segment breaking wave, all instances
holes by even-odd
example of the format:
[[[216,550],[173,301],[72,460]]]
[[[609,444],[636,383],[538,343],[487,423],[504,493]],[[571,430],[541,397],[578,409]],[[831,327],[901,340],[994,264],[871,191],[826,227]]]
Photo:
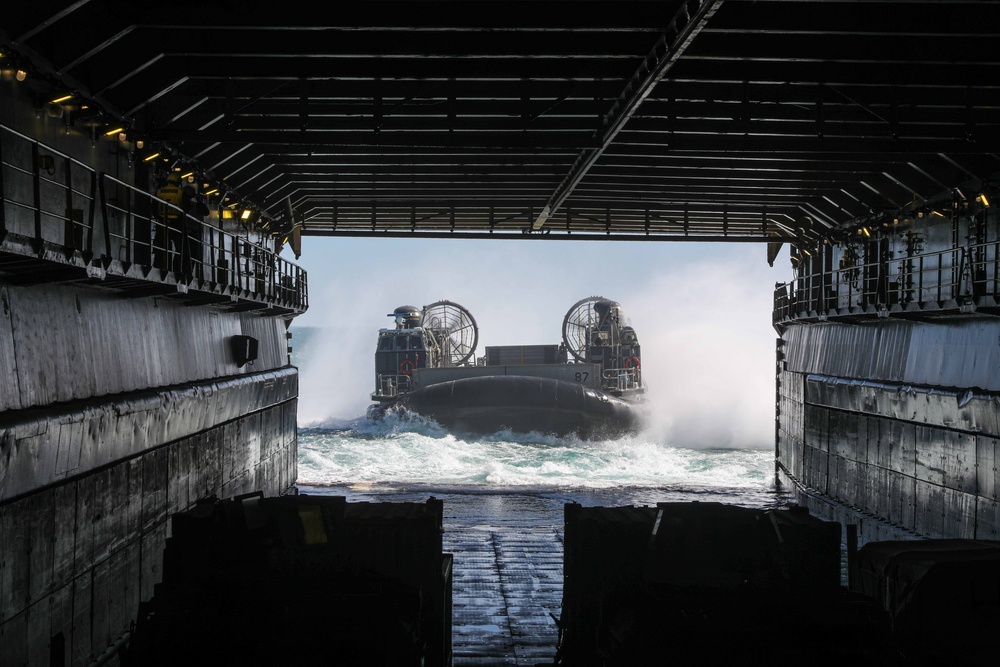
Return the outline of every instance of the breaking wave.
[[[759,449],[705,449],[664,444],[654,431],[614,440],[584,440],[536,434],[514,434],[503,431],[485,437],[463,438],[451,434],[431,420],[412,414],[390,414],[378,422],[362,418],[350,420],[334,420],[313,424],[299,430],[299,484],[310,486],[345,486],[391,490],[432,486],[438,489],[536,491],[564,489],[648,488],[663,487],[755,489],[764,490],[773,486],[773,452]]]

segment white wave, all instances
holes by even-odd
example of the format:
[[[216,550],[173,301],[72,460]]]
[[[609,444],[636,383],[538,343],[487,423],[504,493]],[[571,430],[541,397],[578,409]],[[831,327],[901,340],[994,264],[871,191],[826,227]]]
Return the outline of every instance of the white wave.
[[[307,486],[336,485],[378,485],[385,486],[430,485],[462,487],[537,489],[688,486],[740,488],[765,488],[773,475],[773,453],[764,450],[746,449],[716,450],[672,447],[638,435],[616,440],[590,441],[557,438],[538,434],[527,437],[505,433],[479,438],[463,439],[450,434],[430,420],[400,416],[390,416],[378,422],[360,420],[347,430],[304,430],[300,435],[299,483]]]

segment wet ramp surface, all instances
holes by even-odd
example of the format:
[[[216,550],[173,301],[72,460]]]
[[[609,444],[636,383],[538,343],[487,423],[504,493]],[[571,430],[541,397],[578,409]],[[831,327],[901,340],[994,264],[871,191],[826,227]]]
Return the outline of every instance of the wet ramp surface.
[[[552,615],[558,617],[562,599],[562,530],[551,527],[507,527],[502,530],[480,526],[452,526],[445,535],[445,549],[456,556],[453,578],[453,652],[455,665],[533,665],[553,662],[559,632]]]

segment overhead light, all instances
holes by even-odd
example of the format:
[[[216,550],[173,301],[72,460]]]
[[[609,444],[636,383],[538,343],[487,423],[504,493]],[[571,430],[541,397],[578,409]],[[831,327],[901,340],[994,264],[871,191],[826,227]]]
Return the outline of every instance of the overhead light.
[[[25,70],[17,69],[15,76],[16,80],[22,82],[27,78],[27,73]]]
[[[989,208],[990,204],[984,192],[977,197],[977,201],[979,201],[984,207]]]
[[[181,175],[182,179],[191,181],[193,178],[194,172],[192,171]]]
[[[60,104],[69,100],[73,99],[74,95],[70,93],[71,94],[66,94],[58,97],[54,99],[50,100],[50,104]]]
[[[124,128],[122,127],[115,127],[115,128],[108,130],[104,132],[104,136],[109,137],[123,132]]]
[[[160,152],[155,152],[143,159],[144,162],[149,162],[160,156]]]
[[[218,188],[213,188],[203,194],[207,196],[218,192]]]
[[[252,214],[252,210],[248,209],[244,209],[240,215],[240,219],[245,221],[249,219],[250,218]]]
[[[124,132],[120,132],[118,136],[119,141],[123,142],[127,141],[127,134]]]
[[[136,148],[140,150],[144,148],[144,141],[141,139],[137,139],[135,143]]]
[[[932,210],[931,212],[933,216],[934,215],[940,217],[945,217],[944,214],[936,210]]]

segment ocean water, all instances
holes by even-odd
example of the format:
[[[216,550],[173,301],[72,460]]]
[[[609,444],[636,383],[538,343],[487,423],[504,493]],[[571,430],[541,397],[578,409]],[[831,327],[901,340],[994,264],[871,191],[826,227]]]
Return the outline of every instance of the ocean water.
[[[452,434],[431,421],[417,416],[390,415],[378,422],[362,417],[349,420],[337,419],[299,428],[298,486],[311,492],[370,497],[389,494],[547,494],[570,496],[582,504],[648,504],[663,501],[709,499],[752,507],[774,507],[787,499],[773,487],[774,459],[772,450],[748,448],[701,448],[698,443],[666,443],[655,429],[614,440],[591,441],[537,434],[516,434],[502,431],[485,437],[468,438]]]

